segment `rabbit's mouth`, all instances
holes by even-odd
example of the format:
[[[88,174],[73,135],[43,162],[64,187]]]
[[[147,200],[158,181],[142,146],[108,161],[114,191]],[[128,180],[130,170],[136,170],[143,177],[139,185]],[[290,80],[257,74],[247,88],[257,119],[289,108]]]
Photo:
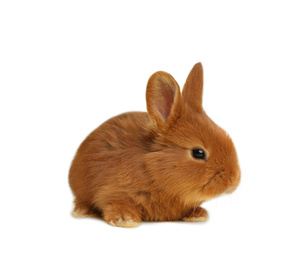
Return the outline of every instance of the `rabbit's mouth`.
[[[213,197],[220,195],[224,193],[228,194],[233,192],[237,187],[240,181],[240,173],[239,171],[236,175],[230,173],[230,174],[224,170],[223,170],[216,172],[212,178],[205,184],[202,190],[202,191],[206,193],[206,196]]]
[[[206,194],[205,196],[210,198],[221,195],[222,194],[226,192],[226,193],[230,193],[234,191],[236,189],[232,186],[236,186],[237,185],[233,185],[232,177],[223,170],[219,170],[221,171],[216,172],[213,176],[203,187],[202,191]]]
[[[215,173],[213,177],[204,185],[203,190],[207,188],[210,183],[216,178],[216,176],[225,171],[220,171],[216,173]]]
[[[216,196],[218,195],[216,194],[220,192],[217,191],[217,185],[211,183],[215,182],[216,177],[220,175],[222,173],[220,172],[216,172],[211,179],[205,184],[201,190],[202,196],[203,196],[203,200],[206,201],[211,199]]]

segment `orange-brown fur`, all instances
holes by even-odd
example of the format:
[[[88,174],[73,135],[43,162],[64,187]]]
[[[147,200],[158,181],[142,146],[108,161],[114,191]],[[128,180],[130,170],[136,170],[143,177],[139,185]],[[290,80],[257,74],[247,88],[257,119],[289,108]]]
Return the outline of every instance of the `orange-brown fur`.
[[[176,81],[168,74],[164,72],[155,72],[148,81],[146,96],[148,113],[142,112],[132,112],[123,114],[110,119],[101,125],[88,136],[80,146],[72,163],[69,175],[70,186],[75,196],[75,214],[97,215],[113,225],[126,227],[135,226],[142,221],[169,221],[174,220],[197,221],[205,221],[208,216],[206,211],[199,206],[202,202],[222,194],[232,192],[240,182],[240,171],[234,146],[229,136],[208,117],[202,108],[202,95],[203,75],[202,66],[199,62],[192,69],[185,84],[182,94]],[[191,149],[200,148],[205,149],[208,159],[204,161],[192,157]]]

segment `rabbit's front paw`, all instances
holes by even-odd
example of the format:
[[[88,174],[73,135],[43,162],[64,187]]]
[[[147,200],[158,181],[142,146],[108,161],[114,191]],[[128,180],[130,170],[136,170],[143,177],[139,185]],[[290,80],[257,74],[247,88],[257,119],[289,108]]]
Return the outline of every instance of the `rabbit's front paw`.
[[[132,217],[123,217],[125,218],[119,217],[111,217],[109,218],[105,218],[106,222],[111,225],[113,226],[120,227],[131,228],[136,227],[140,225],[140,222],[131,218]]]
[[[189,212],[182,220],[186,222],[204,222],[208,220],[209,216],[208,217],[208,212],[204,209],[200,207],[197,207],[197,208],[190,211]]]

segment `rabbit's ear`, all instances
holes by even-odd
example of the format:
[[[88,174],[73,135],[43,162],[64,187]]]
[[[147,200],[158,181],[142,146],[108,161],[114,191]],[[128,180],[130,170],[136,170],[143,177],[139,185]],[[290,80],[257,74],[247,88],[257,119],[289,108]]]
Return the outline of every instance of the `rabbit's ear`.
[[[169,74],[165,72],[160,71],[153,74],[148,81],[146,94],[147,108],[149,114],[152,120],[156,123],[158,127],[163,127],[167,124],[171,122],[173,118],[178,117],[180,112],[181,102],[181,98],[180,89],[177,83],[173,77]]]
[[[197,111],[202,111],[202,105],[203,85],[203,70],[201,62],[194,65],[194,66],[190,72],[184,86],[182,94],[184,102],[186,103],[192,108]]]

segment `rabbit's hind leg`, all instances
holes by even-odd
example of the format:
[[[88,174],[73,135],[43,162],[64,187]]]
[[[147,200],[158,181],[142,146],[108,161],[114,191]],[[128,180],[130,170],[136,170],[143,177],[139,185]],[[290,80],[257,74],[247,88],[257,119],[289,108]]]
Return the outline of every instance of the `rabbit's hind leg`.
[[[74,203],[75,205],[74,209],[72,213],[72,216],[76,218],[94,217],[97,216],[93,211],[90,206],[87,205],[81,202],[76,199],[75,199]]]
[[[96,199],[95,206],[101,210],[103,218],[108,224],[119,227],[123,227],[128,228],[137,227],[141,222],[140,212],[139,211],[133,202],[133,201],[126,197],[124,193],[122,196],[117,195],[108,197],[110,198],[106,198]]]

